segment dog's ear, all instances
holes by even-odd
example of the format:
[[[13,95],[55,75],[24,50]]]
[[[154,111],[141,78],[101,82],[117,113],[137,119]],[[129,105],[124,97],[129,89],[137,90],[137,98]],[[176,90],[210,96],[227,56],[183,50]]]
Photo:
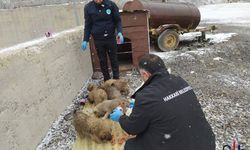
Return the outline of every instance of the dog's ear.
[[[96,109],[94,109],[93,112],[96,116],[97,114],[98,113]]]
[[[94,89],[94,85],[93,84],[89,84],[87,88],[88,91],[92,91]]]
[[[118,104],[122,107],[124,113],[125,111],[126,113],[127,107],[129,107],[129,102],[123,101]]]
[[[99,134],[99,136],[100,140],[104,141],[108,141],[112,140],[112,136],[110,132],[105,131],[101,131]]]
[[[101,84],[99,87],[100,89],[104,89],[105,91],[105,87],[104,84]]]
[[[99,88],[104,89],[105,89],[105,85],[103,81],[101,84],[100,82]]]
[[[96,117],[100,118],[101,116],[99,112],[95,109],[93,112],[94,113]]]

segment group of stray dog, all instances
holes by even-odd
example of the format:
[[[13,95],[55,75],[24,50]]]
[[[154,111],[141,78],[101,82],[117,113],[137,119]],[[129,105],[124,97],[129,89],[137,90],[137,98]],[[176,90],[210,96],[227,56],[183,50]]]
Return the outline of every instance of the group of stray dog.
[[[112,141],[114,137],[114,132],[111,130],[114,130],[114,124],[120,125],[117,123],[115,123],[108,118],[112,111],[119,106],[122,107],[124,114],[129,106],[129,100],[127,97],[129,94],[129,89],[128,82],[124,79],[110,79],[98,85],[89,84],[87,89],[88,91],[88,96],[87,101],[85,105],[90,105],[93,110],[91,113],[84,113],[85,106],[81,109],[75,110],[73,114],[73,125],[76,131],[79,138],[90,138],[96,142],[99,143],[103,142]]]

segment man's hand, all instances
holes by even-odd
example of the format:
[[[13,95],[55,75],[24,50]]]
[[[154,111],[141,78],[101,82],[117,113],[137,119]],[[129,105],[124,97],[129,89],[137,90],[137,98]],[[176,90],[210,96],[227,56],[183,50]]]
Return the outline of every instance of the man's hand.
[[[119,32],[118,35],[118,40],[119,40],[118,44],[123,44],[124,42],[124,38],[121,32]]]
[[[123,109],[122,108],[118,106],[118,107],[114,109],[112,113],[110,115],[110,119],[114,121],[118,122],[120,117],[124,114],[123,111]]]
[[[86,50],[87,46],[87,41],[83,41],[81,45],[81,47],[83,51]]]

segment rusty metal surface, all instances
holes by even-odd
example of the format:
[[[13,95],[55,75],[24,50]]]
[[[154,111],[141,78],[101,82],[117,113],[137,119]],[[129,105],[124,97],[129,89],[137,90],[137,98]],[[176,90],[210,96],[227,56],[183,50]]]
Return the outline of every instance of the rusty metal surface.
[[[146,10],[148,10],[150,14],[149,24],[150,28],[157,28],[161,25],[168,24],[178,24],[182,27],[180,28],[189,29],[195,29],[198,25],[200,21],[200,14],[199,10],[195,5],[188,3],[170,3],[150,2],[144,2],[137,0],[133,0],[135,1],[128,1],[124,4],[122,9],[125,11]]]
[[[124,29],[126,27],[145,26],[147,25],[148,19],[145,15],[146,12],[144,11],[139,11],[135,12],[121,12],[122,25]]]
[[[122,10],[124,5],[128,2],[130,1],[134,1],[132,0],[113,0],[111,1],[115,2],[119,9]]]

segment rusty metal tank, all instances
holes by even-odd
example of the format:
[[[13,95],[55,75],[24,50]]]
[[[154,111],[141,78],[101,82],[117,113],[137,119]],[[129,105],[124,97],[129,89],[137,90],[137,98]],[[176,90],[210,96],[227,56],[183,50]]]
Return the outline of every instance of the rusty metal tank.
[[[186,29],[195,29],[198,25],[200,21],[200,14],[199,10],[195,5],[188,3],[172,3],[166,2],[168,3],[152,2],[147,2],[136,0],[131,1],[125,0],[119,0],[118,3],[120,4],[120,8],[124,11],[148,10],[149,10],[150,16],[149,22],[150,28],[157,28],[161,25],[168,24],[178,24],[181,28]]]

